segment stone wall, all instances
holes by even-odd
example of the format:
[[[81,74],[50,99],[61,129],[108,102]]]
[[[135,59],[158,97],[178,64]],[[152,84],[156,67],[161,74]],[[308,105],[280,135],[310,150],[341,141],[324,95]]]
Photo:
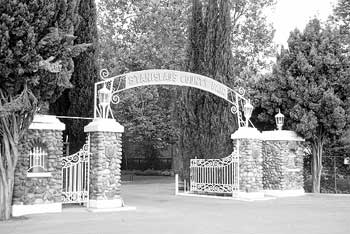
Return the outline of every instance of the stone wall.
[[[231,137],[235,148],[239,142],[240,185],[240,192],[258,192],[264,190],[303,190],[303,149],[302,142],[305,141],[294,132],[285,130],[275,131],[267,131],[260,133],[256,128],[247,128],[243,127],[238,129]]]
[[[92,155],[90,159],[90,195],[90,199],[97,200],[111,200],[120,198],[121,176],[122,143],[122,133],[106,132],[91,132],[90,137],[91,151]]]
[[[282,160],[280,152],[280,146],[277,141],[273,142],[268,142],[264,141],[263,144],[263,152],[262,150],[263,156],[263,188],[266,189],[270,189],[277,190],[282,189],[282,185],[281,185],[283,177],[282,168]]]
[[[13,205],[23,205],[44,204],[61,202],[62,179],[61,166],[61,158],[63,154],[62,131],[60,130],[49,130],[29,129],[27,134],[21,143],[20,150],[20,154],[15,173],[15,180],[13,198]],[[27,177],[31,174],[28,173],[29,165],[29,151],[36,146],[41,146],[48,153],[46,164],[47,169],[46,171],[47,175],[43,177]]]
[[[290,141],[284,140],[280,141],[276,140],[267,140],[263,142],[263,148],[262,152],[263,156],[263,188],[266,190],[298,190],[303,189],[303,149],[301,141]]]

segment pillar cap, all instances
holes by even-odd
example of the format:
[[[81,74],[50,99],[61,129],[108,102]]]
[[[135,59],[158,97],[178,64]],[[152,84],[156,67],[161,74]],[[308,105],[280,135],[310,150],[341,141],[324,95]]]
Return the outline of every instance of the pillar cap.
[[[108,132],[123,133],[124,131],[124,126],[120,125],[115,119],[106,119],[99,118],[95,119],[86,126],[84,128],[84,132]]]
[[[263,131],[261,135],[261,139],[267,141],[265,140],[274,141],[304,141],[306,140],[299,136],[298,136],[296,132],[288,130],[276,130],[272,131]]]
[[[42,115],[39,114],[35,115],[32,122],[29,127],[29,129],[49,130],[61,130],[61,131],[65,130],[65,124],[60,121],[56,116],[52,115]]]
[[[248,127],[239,127],[237,131],[232,134],[231,135],[231,139],[261,139],[261,135],[260,130],[259,132],[256,128]]]

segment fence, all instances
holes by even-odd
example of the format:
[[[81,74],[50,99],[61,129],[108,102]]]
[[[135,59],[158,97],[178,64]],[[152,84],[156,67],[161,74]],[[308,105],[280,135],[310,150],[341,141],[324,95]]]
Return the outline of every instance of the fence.
[[[190,159],[190,192],[219,193],[233,193],[239,189],[239,158],[237,153],[233,152],[232,154],[224,158],[220,159]]]
[[[125,170],[144,170],[148,169],[161,170],[168,170],[172,169],[172,158],[153,158],[152,160],[145,158],[125,158],[124,156],[122,163],[122,169]]]
[[[323,170],[322,168],[321,183],[321,193],[350,193],[350,165],[343,164],[346,157],[346,155],[324,155],[322,158],[322,164]],[[311,162],[312,158],[310,156],[305,158],[304,162],[305,184],[305,189],[307,192],[311,192],[312,185],[311,176]]]

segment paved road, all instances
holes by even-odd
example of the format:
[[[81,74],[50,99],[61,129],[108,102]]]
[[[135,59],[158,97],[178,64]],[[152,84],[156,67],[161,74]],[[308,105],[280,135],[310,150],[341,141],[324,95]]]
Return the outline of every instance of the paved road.
[[[286,198],[280,198],[273,200],[249,202],[230,200],[223,200],[192,197],[174,196],[173,178],[164,178],[152,177],[146,179],[139,177],[132,182],[123,184],[123,195],[126,205],[136,206],[136,211],[111,212],[107,213],[90,213],[81,208],[70,208],[59,214],[35,215],[29,215],[23,218],[0,223],[0,234],[52,234],[56,233],[79,234],[134,233],[168,234],[173,233],[210,234],[214,233],[265,234],[279,234],[290,233],[295,234],[306,233],[324,234],[350,233],[350,196],[316,195],[307,195],[302,197]]]

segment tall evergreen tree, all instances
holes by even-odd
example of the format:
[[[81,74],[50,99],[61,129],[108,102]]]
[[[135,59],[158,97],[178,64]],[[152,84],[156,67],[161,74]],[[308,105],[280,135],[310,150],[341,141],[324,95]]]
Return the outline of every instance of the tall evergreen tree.
[[[189,38],[190,44],[188,54],[189,61],[187,70],[210,77],[230,87],[242,84],[242,78],[247,75],[247,68],[258,70],[253,58],[249,55],[269,52],[266,48],[271,47],[273,31],[266,23],[262,15],[261,9],[272,4],[269,0],[254,1],[198,0],[192,0],[192,16],[189,28]],[[194,157],[207,158],[223,158],[232,152],[232,145],[230,136],[237,128],[235,117],[230,111],[228,103],[221,99],[210,94],[187,87],[181,94],[181,103],[178,107],[178,124],[180,131],[179,149],[182,160],[177,166],[187,178],[188,172],[189,159]],[[254,16],[254,20],[259,20],[260,27],[255,27],[254,22],[248,19]],[[252,51],[245,54],[240,51]],[[257,73],[250,72],[251,76]],[[257,48],[254,44],[261,45]]]
[[[10,219],[14,179],[14,173],[19,155],[19,143],[25,134],[38,107],[45,107],[51,102],[55,101],[62,91],[71,85],[69,81],[74,68],[72,58],[76,56],[89,45],[83,44],[74,44],[74,27],[78,24],[77,17],[77,5],[81,1],[77,0],[56,1],[42,0],[2,0],[0,6],[0,135],[0,219]]]
[[[71,89],[67,89],[59,99],[55,103],[51,105],[51,112],[57,115],[73,116],[80,117],[93,117],[93,110],[94,84],[98,78],[98,67],[97,63],[98,49],[98,43],[97,26],[96,22],[97,18],[97,13],[95,0],[85,0],[80,2],[78,8],[79,20],[79,24],[74,33],[77,38],[75,39],[75,43],[92,43],[92,46],[73,59],[74,63],[74,71],[72,75],[71,82],[73,86]],[[70,141],[70,150],[74,152],[78,150],[85,142],[84,126],[88,124],[89,120],[69,119],[62,119],[65,124]]]
[[[195,157],[204,158],[223,157],[228,155],[232,150],[229,136],[234,130],[236,126],[228,104],[223,100],[210,94],[191,88],[183,90],[181,96],[182,100],[181,107],[179,111],[180,129],[180,142],[179,140],[180,156],[182,159],[184,176],[188,177],[188,171],[189,159]],[[229,1],[211,0],[205,5],[200,0],[192,0],[192,20],[190,26],[190,34],[189,63],[188,70],[192,72],[208,76],[213,78],[229,86],[233,86],[233,80],[231,40],[231,23]]]

